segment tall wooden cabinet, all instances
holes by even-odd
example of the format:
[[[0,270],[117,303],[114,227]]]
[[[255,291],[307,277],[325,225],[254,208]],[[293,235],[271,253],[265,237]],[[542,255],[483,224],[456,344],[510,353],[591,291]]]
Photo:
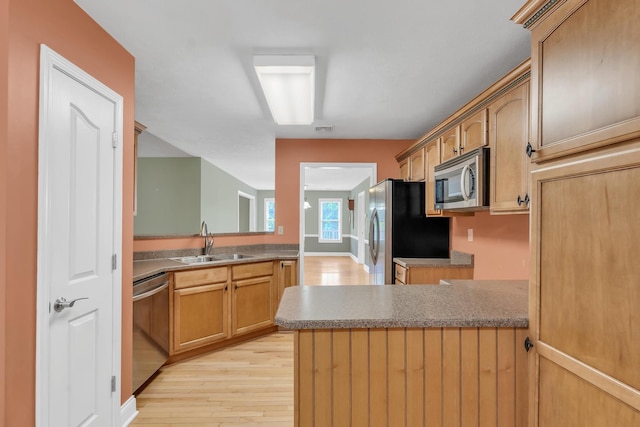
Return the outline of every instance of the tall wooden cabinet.
[[[640,296],[638,254],[640,250],[640,224],[637,220],[640,195],[640,43],[640,5],[637,0],[572,0],[543,2],[531,0],[512,18],[532,30],[532,55],[531,106],[532,128],[531,212],[530,338],[533,345],[530,355],[530,426],[640,426],[640,312],[636,309]]]

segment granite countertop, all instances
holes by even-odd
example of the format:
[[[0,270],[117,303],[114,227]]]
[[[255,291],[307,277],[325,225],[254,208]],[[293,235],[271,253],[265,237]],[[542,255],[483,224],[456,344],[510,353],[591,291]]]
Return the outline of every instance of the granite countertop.
[[[428,267],[436,268],[440,267],[455,268],[468,268],[474,266],[474,255],[453,250],[452,250],[449,258],[406,258],[398,257],[393,259],[394,263],[398,264],[406,268],[430,268]]]
[[[252,257],[235,260],[222,260],[205,263],[193,264],[190,265],[167,258],[139,260],[133,262],[133,281],[140,280],[158,273],[182,270],[209,268],[223,265],[238,264],[242,264],[265,261],[270,261],[282,259],[298,259],[298,250],[270,250],[258,253],[254,252],[248,253]]]
[[[449,285],[422,285],[402,286],[380,285],[344,286],[304,286],[290,287],[285,290],[275,319],[277,325],[290,329],[374,328],[429,327],[528,327],[528,280],[510,281],[448,280]]]

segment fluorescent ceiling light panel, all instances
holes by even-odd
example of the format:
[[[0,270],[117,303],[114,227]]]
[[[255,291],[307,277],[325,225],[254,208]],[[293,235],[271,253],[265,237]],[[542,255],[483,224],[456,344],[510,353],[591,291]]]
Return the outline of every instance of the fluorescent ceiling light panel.
[[[309,125],[313,123],[314,119],[315,85],[315,57],[311,55],[256,55],[254,59],[254,65],[258,78],[274,120],[279,125]]]

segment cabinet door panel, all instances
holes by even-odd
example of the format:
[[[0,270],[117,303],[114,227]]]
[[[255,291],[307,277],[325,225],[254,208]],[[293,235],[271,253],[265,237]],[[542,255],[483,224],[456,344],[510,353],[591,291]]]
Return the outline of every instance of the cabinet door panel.
[[[532,93],[541,94],[533,102],[533,123],[539,123],[534,135],[542,150],[536,154],[542,158],[570,150],[575,151],[607,144],[607,140],[626,134],[637,135],[640,131],[640,84],[637,77],[640,66],[640,28],[637,24],[640,19],[640,9],[637,0],[616,0],[614,8],[609,0],[597,0],[583,1],[569,0],[533,31],[532,74],[535,83]]]
[[[272,260],[267,262],[254,263],[248,264],[244,264],[232,266],[232,280],[236,280],[249,278],[261,276],[269,276],[273,275],[273,264]]]
[[[174,350],[179,351],[197,347],[227,338],[228,333],[227,309],[228,304],[226,287],[228,286],[224,283],[176,290],[174,294]]]
[[[407,158],[399,162],[400,175],[400,179],[407,181],[410,179],[410,168],[409,159]]]
[[[487,145],[487,109],[481,109],[462,123],[461,129],[460,155],[479,147]]]
[[[425,161],[424,148],[423,148],[414,153],[410,157],[411,166],[410,167],[410,181],[421,181],[425,179]]]
[[[523,201],[519,204],[518,199],[524,200],[528,193],[528,168],[529,162],[525,150],[528,139],[529,120],[528,113],[528,100],[529,86],[528,82],[513,89],[492,103],[489,107],[489,129],[491,153],[490,204],[492,212],[519,211],[528,211],[528,204]]]
[[[174,273],[174,283],[175,289],[185,288],[205,284],[218,283],[227,281],[228,269],[225,265],[224,267],[211,268],[178,272]]]
[[[574,157],[568,163],[556,163],[532,172],[532,264],[536,266],[531,279],[530,327],[535,338],[533,350],[540,363],[531,365],[537,372],[533,382],[539,403],[540,422],[533,425],[544,425],[569,395],[586,399],[579,407],[600,408],[605,411],[596,422],[568,422],[567,425],[634,425],[617,423],[617,415],[608,404],[603,406],[603,396],[610,395],[640,412],[640,331],[634,325],[640,324],[640,313],[637,309],[640,293],[637,282],[640,272],[637,256],[640,251],[640,223],[636,221],[640,194],[640,141]],[[568,382],[544,367],[555,363],[581,380],[573,381],[567,394],[555,396],[547,392],[552,389],[564,393]],[[583,420],[580,414],[565,414],[572,420]]]
[[[234,335],[245,333],[268,326],[273,324],[272,302],[273,282],[273,276],[268,276],[254,279],[240,280],[233,283],[232,316],[232,327]]]
[[[442,162],[444,162],[458,155],[459,155],[460,136],[460,126],[456,126],[443,135],[441,139],[441,144],[442,148],[441,157]]]
[[[425,167],[426,171],[425,184],[425,192],[426,212],[427,216],[438,216],[443,213],[439,210],[434,209],[435,201],[435,175],[434,168],[441,163],[441,143],[440,138],[430,143],[425,147]]]

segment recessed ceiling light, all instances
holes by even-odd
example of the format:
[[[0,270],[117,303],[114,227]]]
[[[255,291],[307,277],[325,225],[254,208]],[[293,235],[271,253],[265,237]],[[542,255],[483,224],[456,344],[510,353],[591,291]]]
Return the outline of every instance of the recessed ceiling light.
[[[315,87],[315,57],[311,55],[255,55],[254,60],[254,67],[274,121],[279,125],[309,125],[313,123],[314,119]]]

